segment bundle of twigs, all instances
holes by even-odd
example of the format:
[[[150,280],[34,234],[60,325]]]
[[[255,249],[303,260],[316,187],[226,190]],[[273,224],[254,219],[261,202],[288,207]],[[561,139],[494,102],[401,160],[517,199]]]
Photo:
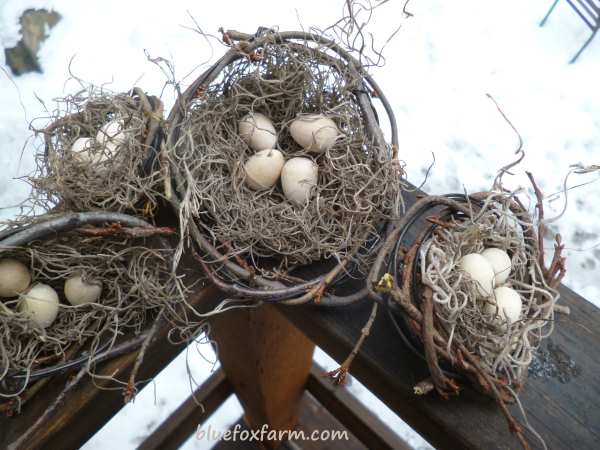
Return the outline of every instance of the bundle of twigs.
[[[183,239],[195,242],[202,267],[220,288],[234,295],[265,300],[291,299],[290,303],[300,303],[315,299],[338,304],[345,300],[324,293],[325,288],[351,267],[364,267],[385,230],[388,219],[397,216],[401,208],[400,178],[402,171],[396,159],[397,132],[391,107],[374,81],[348,51],[321,35],[305,32],[281,32],[262,30],[254,36],[233,31],[223,32],[223,39],[230,47],[229,51],[191,85],[178,100],[169,117],[168,156],[176,188],[170,198],[179,216]],[[318,182],[307,205],[297,205],[286,200],[280,184],[265,191],[253,191],[245,185],[244,163],[253,153],[241,137],[237,122],[248,113],[260,113],[270,117],[277,131],[277,146],[287,159],[299,156],[308,157],[318,165]],[[341,133],[335,144],[324,153],[316,155],[301,148],[290,135],[290,124],[298,115],[321,114],[333,120]],[[392,145],[386,144],[372,102],[373,98],[380,99],[391,123]],[[318,276],[308,279],[295,277],[290,273],[295,267],[322,260],[330,261]]]
[[[43,129],[35,131],[42,133],[45,145],[36,156],[37,172],[27,179],[33,188],[29,204],[35,212],[59,208],[65,211],[87,211],[98,209],[126,212],[150,212],[156,206],[157,194],[155,187],[160,176],[155,166],[162,135],[161,125],[163,110],[162,102],[156,97],[147,95],[138,87],[126,93],[114,93],[92,86],[77,93],[57,100],[57,108],[50,119],[51,123]]]
[[[560,235],[555,236],[555,250],[551,265],[547,267],[544,260],[544,218],[541,194],[530,175],[537,197],[538,222],[533,220],[516,194],[501,189],[473,195],[428,196],[416,202],[389,235],[369,275],[369,289],[372,297],[381,301],[383,293],[389,296],[390,305],[399,315],[398,329],[415,351],[421,354],[427,362],[431,377],[415,386],[415,393],[422,394],[434,389],[444,398],[459,393],[458,381],[467,378],[475,387],[497,400],[509,422],[510,429],[517,434],[523,445],[528,447],[521,429],[509,412],[505,404],[518,400],[517,393],[524,385],[533,350],[552,332],[556,301],[560,298],[557,289],[565,271]],[[485,246],[504,250],[510,257],[512,267],[508,284],[518,292],[522,303],[520,317],[514,323],[491,313],[487,306],[494,298],[481,299],[480,286],[459,268],[461,259],[466,254],[480,252]]]
[[[185,288],[172,272],[173,246],[167,238],[175,233],[175,229],[155,227],[138,218],[120,213],[100,212],[83,213],[58,213],[14,226],[0,234],[0,261],[15,260],[23,264],[30,272],[32,286],[41,283],[50,287],[57,293],[60,301],[56,318],[48,327],[40,326],[22,306],[28,291],[19,293],[11,298],[4,298],[0,304],[0,397],[8,400],[1,409],[19,408],[21,400],[28,398],[26,390],[31,382],[74,367],[82,367],[92,375],[95,363],[112,355],[140,348],[136,367],[128,380],[114,380],[124,386],[126,399],[135,393],[135,373],[160,322],[186,328],[190,322],[184,303]],[[92,301],[74,305],[66,300],[65,283],[71,276],[80,276],[85,283],[102,287],[99,296]],[[130,341],[123,342],[123,336],[129,336]]]

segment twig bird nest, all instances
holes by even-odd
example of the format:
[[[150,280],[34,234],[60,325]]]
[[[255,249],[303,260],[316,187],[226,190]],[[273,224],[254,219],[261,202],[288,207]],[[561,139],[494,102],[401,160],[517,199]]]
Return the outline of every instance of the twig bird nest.
[[[179,321],[183,312],[183,288],[171,270],[173,249],[164,236],[174,234],[173,229],[155,227],[138,218],[118,213],[93,212],[89,213],[68,213],[49,216],[25,223],[2,234],[0,242],[0,353],[0,397],[18,397],[30,382],[72,366],[87,364],[89,372],[93,370],[93,362],[108,356],[116,343],[121,342],[123,335],[141,335],[157,320]]]
[[[369,277],[373,297],[382,292],[390,293],[392,308],[400,311],[401,319],[399,328],[415,349],[424,355],[432,378],[416,385],[415,392],[421,394],[434,388],[444,397],[457,394],[459,389],[456,379],[468,378],[482,391],[499,401],[513,429],[520,434],[520,429],[506,411],[505,403],[517,400],[516,394],[525,382],[533,350],[552,332],[556,301],[560,298],[557,289],[565,270],[560,236],[556,237],[555,253],[550,268],[545,267],[543,245],[544,226],[540,195],[538,199],[539,221],[537,226],[515,194],[498,191],[467,196],[457,195],[442,197],[430,196],[416,202],[403,218],[384,245]],[[390,272],[382,277],[382,268],[387,257]],[[407,238],[413,239],[408,247],[403,246]]]
[[[161,124],[163,109],[162,103],[157,97],[147,96],[140,88],[134,88],[130,92],[117,94],[93,87],[75,94],[57,100],[57,107],[49,125],[42,132],[45,144],[42,151],[36,155],[38,171],[29,181],[33,187],[31,202],[46,211],[57,206],[64,210],[85,211],[99,209],[124,212],[146,210],[155,206],[157,193],[154,188],[159,177],[158,171],[153,171],[162,135]]]
[[[369,254],[369,249],[381,235],[386,221],[397,214],[401,206],[400,182],[401,170],[396,158],[397,139],[393,115],[385,98],[372,79],[351,56],[332,41],[317,35],[301,32],[276,32],[268,30],[253,36],[229,30],[222,36],[232,48],[189,87],[172,111],[169,141],[171,167],[176,183],[176,204],[184,234],[191,234],[202,250],[205,267],[226,281],[257,285],[259,293],[285,286],[287,272],[291,267],[329,258],[341,262],[352,258],[355,263]],[[371,101],[375,95],[382,101],[392,124],[392,146],[386,144]]]

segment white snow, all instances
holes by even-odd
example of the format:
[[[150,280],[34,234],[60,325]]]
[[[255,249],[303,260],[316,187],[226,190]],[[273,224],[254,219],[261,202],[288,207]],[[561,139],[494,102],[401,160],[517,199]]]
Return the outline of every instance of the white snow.
[[[402,29],[386,49],[387,65],[372,72],[394,107],[400,131],[400,157],[406,161],[409,179],[419,185],[434,153],[437,161],[423,189],[432,193],[487,190],[497,170],[512,160],[518,139],[486,94],[493,96],[523,137],[526,158],[513,175],[504,178],[508,187],[529,186],[523,171],[532,171],[545,194],[560,193],[547,200],[548,218],[561,212],[563,205],[562,184],[571,164],[600,164],[600,38],[594,40],[573,66],[567,63],[590,34],[587,28],[565,2],[560,2],[543,29],[537,25],[551,4],[550,0],[517,1],[412,1],[407,7],[415,16],[403,22]],[[162,56],[175,63],[175,76],[184,86],[197,76],[210,58],[216,58],[225,50],[212,39],[212,51],[205,38],[190,30],[193,16],[205,32],[216,34],[220,26],[252,32],[259,26],[279,26],[283,31],[313,25],[324,27],[338,19],[343,1],[305,0],[296,4],[280,1],[247,2],[237,1],[202,2],[178,0],[165,2],[106,0],[102,2],[15,0],[0,0],[0,44],[8,48],[18,41],[18,16],[29,7],[53,8],[63,16],[39,51],[44,73],[11,78],[0,72],[0,219],[15,215],[14,207],[28,194],[28,185],[15,179],[33,171],[33,150],[40,141],[29,141],[28,121],[46,114],[36,95],[52,110],[52,99],[77,89],[75,81],[66,82],[70,61],[72,73],[89,82],[108,85],[114,91],[126,90],[135,84],[152,93],[162,92],[165,76],[145,58],[144,49],[153,57]],[[551,227],[560,231],[567,246],[568,285],[600,307],[600,284],[596,275],[600,264],[599,173],[570,176],[569,186],[590,183],[570,191],[567,212]],[[87,444],[89,448],[131,448],[190,392],[185,386],[185,367],[180,357],[155,380],[158,403],[154,407],[152,385]],[[375,35],[381,43],[399,22],[403,2],[390,2],[376,17]],[[240,407],[230,406],[216,414],[223,426],[237,419]],[[206,377],[210,370],[195,356],[190,361],[200,380]],[[167,109],[173,104],[173,92],[167,88],[163,96]],[[191,439],[185,448],[200,448]],[[357,395],[368,398],[363,390]],[[2,58],[0,67],[7,71]]]

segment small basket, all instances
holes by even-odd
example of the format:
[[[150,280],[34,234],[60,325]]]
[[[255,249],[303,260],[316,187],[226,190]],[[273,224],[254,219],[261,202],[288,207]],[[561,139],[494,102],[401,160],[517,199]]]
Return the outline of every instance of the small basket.
[[[315,299],[322,304],[343,304],[361,298],[358,294],[342,298],[324,290],[346,276],[365,270],[386,231],[390,218],[398,217],[402,209],[401,182],[402,169],[397,159],[397,130],[391,107],[375,82],[351,55],[334,42],[322,36],[304,32],[278,32],[262,29],[254,36],[230,30],[222,34],[231,49],[192,84],[176,103],[169,116],[170,128],[167,143],[175,189],[170,198],[179,216],[183,236],[193,239],[201,265],[215,284],[227,293],[249,299],[302,303]],[[237,123],[245,114],[259,112],[271,117],[278,134],[277,146],[286,157],[309,157],[319,166],[319,182],[308,205],[297,206],[287,202],[280,185],[257,195],[244,185],[244,161],[254,153],[239,136]],[[322,114],[332,118],[340,131],[340,137],[330,149],[319,155],[310,154],[295,142],[289,131],[290,123],[301,114]],[[390,121],[392,145],[386,144],[372,101],[375,97],[381,101]],[[337,162],[341,168],[339,179],[331,174]],[[356,201],[352,212],[346,205]],[[297,270],[309,266],[310,270]]]
[[[381,293],[385,291],[391,316],[402,338],[412,351],[427,362],[431,376],[430,388],[434,388],[443,396],[459,393],[455,381],[468,379],[472,385],[486,394],[503,402],[511,402],[524,384],[532,352],[553,330],[554,306],[559,297],[557,288],[564,273],[564,259],[560,255],[561,245],[558,237],[554,264],[548,269],[544,264],[539,235],[532,219],[516,196],[503,192],[487,192],[469,196],[454,194],[440,197],[428,196],[416,202],[389,236],[369,277],[372,298],[382,300]],[[521,317],[514,323],[499,321],[497,316],[467,316],[483,307],[486,301],[470,293],[461,304],[444,303],[450,291],[462,293],[463,283],[477,289],[467,275],[447,275],[460,273],[457,268],[461,256],[490,246],[502,248],[503,242],[509,246],[506,250],[512,260],[511,277],[507,283],[519,291],[523,303]],[[448,249],[459,249],[455,255],[443,256],[435,261],[451,261],[451,268],[443,264],[433,267],[434,254],[440,250],[435,244],[449,235],[455,236],[457,244],[447,237]],[[464,329],[483,337],[479,343]],[[445,276],[437,278],[429,276],[432,270]],[[482,351],[480,345],[485,345],[489,355]],[[388,275],[382,277],[385,263]],[[505,343],[505,348],[498,347],[498,343]],[[519,363],[508,364],[511,359]]]
[[[135,336],[130,351],[141,345],[145,335],[157,320],[169,319],[173,325],[183,314],[182,286],[171,270],[174,249],[165,237],[175,233],[173,229],[155,227],[141,219],[120,213],[87,212],[83,213],[62,213],[39,217],[33,221],[23,222],[3,232],[0,241],[0,261],[10,259],[18,261],[27,267],[31,275],[30,287],[39,283],[49,286],[57,293],[60,300],[57,318],[45,328],[20,309],[27,291],[13,297],[0,299],[0,318],[3,330],[0,337],[0,387],[3,398],[15,398],[32,382],[86,364],[92,372],[94,363],[118,353],[117,344],[123,344],[122,335]],[[72,276],[81,276],[87,284],[101,283],[101,292],[96,300],[74,306],[65,300],[65,281]]]

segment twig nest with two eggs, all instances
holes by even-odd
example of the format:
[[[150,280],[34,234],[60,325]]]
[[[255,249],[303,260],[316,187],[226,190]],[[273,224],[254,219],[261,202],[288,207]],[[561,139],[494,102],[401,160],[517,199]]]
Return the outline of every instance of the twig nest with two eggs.
[[[122,119],[117,119],[109,122],[102,126],[96,135],[95,139],[87,137],[81,137],[76,139],[71,147],[71,151],[76,160],[81,164],[90,166],[97,169],[99,164],[114,158],[126,142],[128,138],[128,132],[124,128],[124,123]]]
[[[340,132],[336,124],[332,119],[321,114],[311,114],[307,115],[303,115],[295,119],[291,124],[289,128],[292,139],[307,151],[311,152],[322,153],[326,151],[332,147],[340,136]]]
[[[0,298],[10,298],[18,295],[27,289],[31,282],[31,275],[29,270],[22,262],[10,258],[0,259]]]

